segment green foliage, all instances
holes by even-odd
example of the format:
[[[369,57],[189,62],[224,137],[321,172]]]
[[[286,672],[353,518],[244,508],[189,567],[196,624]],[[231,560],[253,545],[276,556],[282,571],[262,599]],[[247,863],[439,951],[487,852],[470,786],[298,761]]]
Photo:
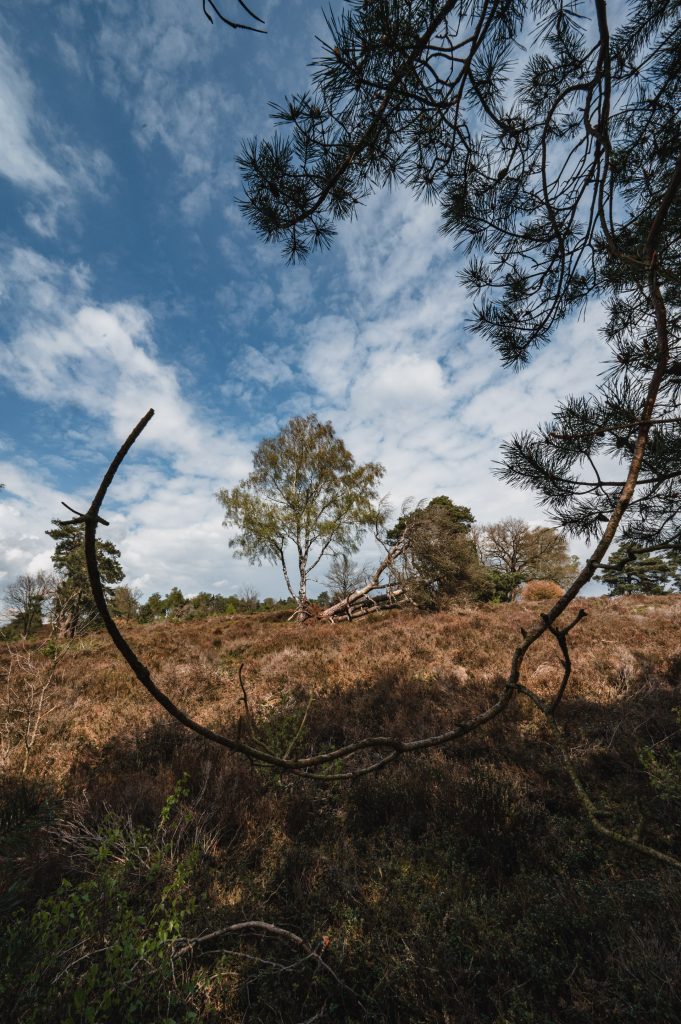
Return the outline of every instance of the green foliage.
[[[681,305],[681,12],[676,0],[635,1],[611,18],[604,2],[578,9],[557,0],[536,4],[523,0],[501,0],[492,7],[467,0],[352,0],[326,19],[329,39],[314,62],[310,87],[274,106],[277,130],[271,139],[246,141],[240,158],[245,192],[243,210],[263,239],[280,243],[289,260],[303,259],[312,249],[328,246],[339,222],[352,218],[367,195],[398,182],[441,207],[443,228],[469,259],[461,278],[476,303],[471,326],[496,347],[505,365],[518,367],[554,336],[559,325],[594,300],[605,304],[603,333],[611,353],[593,393],[567,397],[549,423],[517,435],[504,445],[500,476],[518,486],[533,489],[560,528],[587,538],[599,536],[614,510],[638,444],[642,482],[624,510],[625,539],[657,542],[681,537],[678,479],[681,475],[681,355],[678,330]]]
[[[201,592],[190,598],[185,598],[180,589],[175,586],[163,599],[158,592],[153,593],[144,604],[140,606],[139,621],[145,623],[164,618],[173,618],[183,620],[203,619],[207,617],[273,609],[277,604],[287,604],[286,600],[277,602],[272,598],[266,598],[260,601],[254,591],[248,596],[234,594],[227,596],[205,592]]]
[[[185,604],[185,599],[180,588],[176,587],[173,587],[164,600],[164,608],[171,612],[180,608]]]
[[[668,552],[640,553],[633,545],[624,543],[620,545],[610,556],[607,566],[600,572],[600,578],[608,587],[611,595],[619,595],[635,593],[648,594],[662,594],[681,589],[681,576],[679,572],[679,557],[677,552]]]
[[[508,572],[490,567],[487,572],[487,579],[490,587],[488,600],[493,603],[500,603],[512,601],[524,581],[523,574],[518,572]]]
[[[53,600],[52,616],[60,635],[71,637],[84,628],[95,625],[99,617],[91,594],[85,556],[84,541],[85,531],[84,524],[52,520],[53,528],[45,533],[57,542],[52,560],[57,578]],[[125,575],[120,564],[120,552],[111,541],[96,540],[96,551],[99,570],[105,595],[109,599],[113,598],[115,584],[120,583]]]
[[[468,532],[476,521],[469,507],[454,504],[448,496],[442,495],[432,499],[427,505],[410,513],[403,513],[394,525],[388,530],[386,535],[388,540],[394,544],[403,536],[406,527],[415,522],[421,512],[438,513],[443,527],[453,534],[462,534]]]
[[[141,622],[146,622],[153,621],[154,619],[163,617],[165,609],[161,596],[159,592],[154,592],[141,607],[139,616]]]
[[[110,813],[89,842],[83,841],[84,877],[76,882],[64,879],[54,894],[40,900],[33,911],[16,913],[4,927],[0,942],[0,1012],[5,1021],[18,1020],[25,1024],[131,1024],[146,1020],[168,1023],[198,1019],[188,1005],[194,987],[171,957],[173,941],[181,936],[197,907],[192,887],[200,854],[196,846],[181,854],[177,847],[177,836],[170,825],[182,813],[181,802],[188,792],[183,781],[168,799],[155,830],[133,825]]]
[[[446,496],[439,496],[408,514],[403,514],[387,536],[394,542],[403,541],[405,545],[404,553],[396,569],[397,577],[411,599],[421,608],[434,610],[440,608],[452,597],[477,599],[489,595],[490,588],[485,570],[480,561],[471,532],[475,520],[469,508],[455,504]]]
[[[667,743],[663,748],[649,746],[643,748],[639,755],[642,764],[648,775],[652,787],[663,800],[681,803],[681,749],[677,749]],[[676,708],[677,723],[681,732],[681,708]],[[673,738],[678,739],[678,732]]]
[[[550,580],[562,587],[567,587],[579,572],[579,562],[576,556],[570,555],[567,538],[555,528],[543,526],[532,527],[521,518],[507,517],[499,522],[486,526],[480,531],[479,542],[483,561],[492,572],[495,589],[501,595],[505,591],[507,595],[504,600],[511,600],[521,584],[533,580]]]
[[[341,439],[337,438],[330,422],[322,423],[312,415],[292,418],[276,437],[264,439],[253,453],[253,472],[234,489],[219,491],[217,497],[225,511],[224,526],[236,526],[238,533],[229,543],[238,555],[258,564],[264,560],[281,566],[290,595],[296,599],[303,614],[307,599],[307,575],[328,552],[357,550],[363,531],[380,521],[376,487],[384,472],[383,467],[375,463],[357,465]],[[296,596],[286,562],[286,549],[290,544],[295,552],[299,586]]]
[[[112,615],[129,620],[138,620],[140,613],[140,599],[141,591],[132,588],[128,586],[119,586],[115,588],[111,602],[109,607]]]

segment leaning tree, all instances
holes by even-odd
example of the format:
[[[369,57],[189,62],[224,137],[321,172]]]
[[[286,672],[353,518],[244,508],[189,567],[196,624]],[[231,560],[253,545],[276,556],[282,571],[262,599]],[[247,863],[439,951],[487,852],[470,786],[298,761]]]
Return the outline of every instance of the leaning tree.
[[[643,545],[671,543],[680,533],[678,477],[681,473],[679,305],[681,238],[681,23],[679,2],[634,3],[619,26],[612,30],[604,0],[589,9],[559,0],[525,3],[514,0],[352,0],[340,17],[328,16],[330,39],[315,64],[311,88],[286,100],[273,115],[286,133],[245,143],[242,155],[246,214],[264,239],[280,243],[293,261],[330,242],[338,221],[352,216],[370,192],[396,181],[441,206],[443,229],[469,257],[461,276],[476,301],[471,327],[495,346],[505,364],[518,367],[552,337],[558,324],[593,300],[605,306],[604,335],[612,352],[608,371],[592,394],[565,399],[549,424],[514,437],[504,447],[503,478],[534,490],[559,527],[598,542],[553,619],[595,573],[619,527],[627,538]]]
[[[291,261],[329,243],[338,221],[352,216],[371,191],[397,181],[441,206],[443,228],[468,256],[462,278],[475,300],[472,328],[495,346],[505,364],[518,367],[553,336],[558,325],[590,302],[602,304],[610,362],[593,394],[565,399],[551,422],[510,439],[503,448],[503,478],[534,489],[559,528],[594,541],[592,553],[563,596],[529,629],[513,652],[495,703],[429,737],[370,736],[338,748],[298,757],[216,732],[190,718],[164,694],[128,645],[108,613],[97,566],[95,540],[102,502],[118,467],[152,413],[142,419],[113,461],[85,515],[88,566],[95,602],[114,641],[150,694],[183,725],[210,740],[274,768],[314,776],[334,761],[348,765],[341,778],[374,771],[405,754],[455,742],[501,715],[518,695],[532,702],[546,717],[581,805],[594,831],[679,869],[681,861],[607,825],[577,775],[555,713],[571,681],[569,634],[585,612],[566,622],[561,615],[600,567],[617,532],[640,552],[670,548],[681,539],[681,417],[677,414],[681,387],[681,6],[678,0],[634,1],[612,26],[604,0],[583,7],[561,0],[351,0],[340,17],[328,16],[329,40],[315,64],[311,89],[289,98],[275,113],[286,134],[244,145],[245,211],[264,238],[281,243]],[[525,681],[524,662],[529,649],[548,632],[562,653],[562,671],[552,694],[543,698]]]

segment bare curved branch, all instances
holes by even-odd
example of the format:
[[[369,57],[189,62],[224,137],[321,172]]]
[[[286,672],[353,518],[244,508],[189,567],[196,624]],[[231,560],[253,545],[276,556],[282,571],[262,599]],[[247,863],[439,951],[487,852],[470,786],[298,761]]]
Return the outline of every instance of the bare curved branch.
[[[634,491],[647,441],[651,414],[666,364],[667,350],[661,329],[658,366],[651,379],[647,400],[627,478],[599,542],[575,581],[532,630],[524,633],[522,642],[514,651],[508,676],[495,703],[485,710],[439,734],[408,740],[385,736],[371,736],[324,753],[298,758],[290,756],[305,719],[283,757],[261,746],[218,733],[197,722],[179,708],[154,682],[148,669],[138,658],[118,629],[108,610],[97,563],[96,534],[102,502],[123,460],[154,414],[153,408],[142,418],[118,451],[107,471],[89,509],[75,521],[85,523],[85,550],[88,573],[95,603],[111,639],[145,689],[175,720],[198,735],[254,762],[271,768],[325,781],[352,778],[380,770],[403,754],[444,746],[483,727],[503,712],[517,692],[528,696],[549,720],[563,755],[570,778],[590,821],[599,833],[639,852],[681,869],[680,861],[603,826],[570,761],[560,729],[555,719],[555,712],[566,691],[571,674],[571,663],[567,641],[568,633],[585,617],[582,609],[566,627],[558,628],[556,622],[594,573],[608,549]],[[563,655],[563,677],[554,698],[547,704],[521,682],[522,667],[527,652],[547,630],[555,637]],[[363,751],[388,751],[376,760],[341,773],[327,775],[309,770],[348,760]],[[247,720],[252,723],[241,667],[238,677],[243,691]]]
[[[207,19],[213,24],[213,18],[207,8],[208,5],[221,22],[234,29],[241,29],[266,34],[266,29],[261,29],[254,26],[232,21],[232,20],[224,16],[214,0],[202,0],[203,12]],[[236,0],[239,6],[252,18],[261,24],[264,24],[264,20],[257,15],[241,0]]]

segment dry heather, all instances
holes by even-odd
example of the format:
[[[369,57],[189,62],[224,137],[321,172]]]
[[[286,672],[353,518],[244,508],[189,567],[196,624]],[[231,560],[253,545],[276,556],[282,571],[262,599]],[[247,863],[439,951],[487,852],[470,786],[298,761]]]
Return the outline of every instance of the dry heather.
[[[313,783],[255,768],[176,726],[147,696],[103,634],[93,634],[54,661],[48,714],[40,721],[21,782],[25,750],[19,743],[6,752],[3,813],[7,835],[23,824],[32,852],[20,844],[2,862],[20,906],[52,892],[62,876],[83,886],[83,859],[107,821],[153,830],[178,780],[187,777],[182,799],[197,856],[182,929],[196,934],[240,920],[271,920],[317,943],[354,996],[315,969],[298,965],[287,987],[278,980],[286,955],[254,940],[206,950],[171,976],[179,1004],[166,1018],[225,1021],[328,1020],[587,1023],[596,1013],[611,1021],[674,1021],[681,1008],[678,880],[672,871],[590,835],[543,720],[527,701],[515,700],[506,715],[456,745],[400,761],[383,772],[347,783]],[[412,737],[439,731],[493,701],[507,668],[513,644],[542,608],[531,602],[503,607],[466,607],[431,615],[403,612],[350,624],[298,626],[266,614],[125,627],[127,637],[173,700],[204,724],[223,731],[248,728],[237,668],[243,663],[251,714],[267,746],[283,754],[293,739],[300,754],[374,734]],[[681,597],[583,600],[588,616],[572,633],[573,679],[561,713],[575,765],[609,822],[678,857],[681,853],[677,798],[652,783],[650,757],[670,760],[678,749],[681,670]],[[526,659],[526,681],[546,695],[561,677],[557,646],[546,636]],[[41,984],[19,979],[5,1019],[32,1020],[25,1000],[40,1008]],[[34,673],[59,651],[32,649]],[[65,972],[69,993],[83,983],[80,965]],[[166,1019],[142,1003],[135,1020]],[[139,876],[126,877],[126,892],[138,892]],[[118,1009],[95,1020],[128,1020]],[[155,986],[146,979],[140,987],[150,999]],[[116,864],[139,862],[124,852]],[[10,667],[7,647],[1,671]]]
[[[242,663],[251,712],[273,729],[278,720],[284,732],[312,696],[312,704],[298,752],[378,733],[409,737],[439,730],[492,702],[506,673],[513,645],[542,609],[539,603],[494,607],[465,607],[445,613],[423,615],[403,612],[350,624],[301,626],[265,615],[218,617],[191,623],[162,622],[146,626],[126,626],[125,634],[162,689],[194,717],[217,730],[234,730],[245,714],[237,667]],[[588,616],[571,635],[573,677],[561,718],[569,728],[574,725],[583,744],[591,739],[598,749],[620,749],[615,738],[655,744],[669,726],[675,688],[681,680],[681,597],[583,600]],[[66,794],[85,773],[111,769],[120,786],[123,767],[113,752],[147,746],[150,736],[176,732],[178,744],[194,746],[205,756],[229,757],[177,728],[139,685],[104,633],[96,633],[76,642],[59,657],[52,688],[54,708],[41,724],[30,758],[31,774],[49,778]],[[498,756],[520,756],[528,736],[543,732],[530,707],[519,702],[511,713],[513,728],[503,718],[493,726],[493,738],[482,732],[447,750],[447,755],[466,760],[473,749],[494,745]],[[560,678],[559,651],[548,635],[530,650],[523,678],[541,694],[548,695]],[[43,655],[36,643],[23,652],[24,674],[45,676],[52,647]],[[0,673],[7,678],[11,647],[0,648]],[[15,688],[22,664],[14,668]]]

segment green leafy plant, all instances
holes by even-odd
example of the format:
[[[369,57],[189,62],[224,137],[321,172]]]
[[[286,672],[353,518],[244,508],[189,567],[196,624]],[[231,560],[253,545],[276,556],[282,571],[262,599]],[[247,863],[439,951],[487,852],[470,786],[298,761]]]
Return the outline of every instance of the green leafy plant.
[[[190,1003],[194,985],[173,957],[173,944],[196,911],[197,901],[192,892],[200,851],[196,845],[177,843],[183,830],[173,826],[183,813],[181,804],[188,792],[185,777],[167,799],[155,828],[136,826],[114,814],[108,814],[96,831],[81,835],[77,852],[83,876],[77,882],[65,877],[55,893],[39,901],[32,913],[17,912],[0,935],[0,1017],[35,1024],[49,1020],[68,1024],[120,1022],[196,1020]]]
[[[652,787],[663,800],[681,802],[681,750],[669,749],[658,751],[652,745],[643,749],[639,754],[640,760],[648,775]],[[681,706],[676,711],[676,717],[681,731]]]

